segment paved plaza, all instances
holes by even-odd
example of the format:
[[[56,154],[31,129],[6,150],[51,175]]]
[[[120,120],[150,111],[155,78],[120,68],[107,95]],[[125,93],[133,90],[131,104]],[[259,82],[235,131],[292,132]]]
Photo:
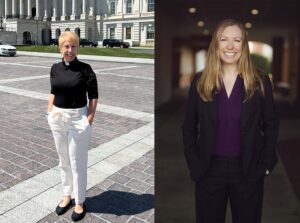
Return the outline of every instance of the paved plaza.
[[[153,63],[112,62],[105,60],[99,60],[95,57],[79,57],[82,61],[90,64],[97,75],[99,94],[98,106],[93,126],[93,132],[88,155],[88,181],[87,214],[82,222],[118,222],[123,223],[154,222],[154,67]],[[60,61],[58,54],[54,57],[20,55],[16,57],[0,57],[0,125],[1,129],[0,142],[0,222],[14,223],[47,222],[71,222],[72,209],[59,218],[54,212],[56,206],[62,198],[57,154],[51,132],[46,119],[47,102],[50,90],[49,75],[50,68],[53,63]]]

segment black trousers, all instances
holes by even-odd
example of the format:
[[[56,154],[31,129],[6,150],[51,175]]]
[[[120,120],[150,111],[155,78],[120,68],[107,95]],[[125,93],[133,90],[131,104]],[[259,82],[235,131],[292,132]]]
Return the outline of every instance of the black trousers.
[[[228,199],[230,204],[233,223],[260,223],[262,214],[264,178],[255,181],[248,181],[243,178],[242,167],[240,157],[232,157],[214,156],[213,160],[207,173],[202,180],[196,183],[196,217],[197,223],[224,223],[225,221]]]

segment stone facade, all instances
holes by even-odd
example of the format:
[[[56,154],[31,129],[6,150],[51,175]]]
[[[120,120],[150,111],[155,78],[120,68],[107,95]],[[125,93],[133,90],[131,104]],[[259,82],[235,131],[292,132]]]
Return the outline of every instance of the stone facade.
[[[87,39],[95,41],[101,41],[106,38],[111,38],[122,39],[134,45],[143,46],[154,46],[154,0],[0,0],[0,17],[2,18],[4,30],[16,33],[15,44],[49,44],[52,39],[57,39],[61,33],[67,30],[74,31],[83,39]]]
[[[6,43],[11,44],[15,44],[16,41],[15,41],[17,38],[16,32],[2,31],[0,31],[0,41],[4,41]]]

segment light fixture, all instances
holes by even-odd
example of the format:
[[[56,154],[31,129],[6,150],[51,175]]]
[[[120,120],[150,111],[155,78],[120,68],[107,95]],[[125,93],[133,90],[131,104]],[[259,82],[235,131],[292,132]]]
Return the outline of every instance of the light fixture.
[[[209,35],[209,33],[210,33],[208,29],[205,29],[203,32],[204,35]]]
[[[246,28],[250,29],[252,26],[253,25],[249,22],[246,22],[245,25]]]
[[[199,22],[198,20],[197,26],[199,27],[203,27],[205,25],[204,21],[200,20]]]
[[[252,9],[251,12],[252,15],[258,15],[259,13],[260,12],[256,9]]]
[[[193,14],[197,11],[195,7],[191,7],[190,9],[189,7],[189,13]]]

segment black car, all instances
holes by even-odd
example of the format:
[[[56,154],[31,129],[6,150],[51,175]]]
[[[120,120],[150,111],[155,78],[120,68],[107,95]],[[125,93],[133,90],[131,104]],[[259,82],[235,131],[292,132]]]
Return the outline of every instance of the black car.
[[[58,45],[58,39],[51,39],[50,41],[50,45]]]
[[[112,47],[110,48],[117,47],[123,48],[127,48],[131,45],[127,42],[125,42],[121,40],[117,39],[104,39],[102,45],[106,47]]]
[[[99,45],[97,43],[87,39],[80,39],[79,44],[80,46],[84,47],[85,46],[96,47]]]

